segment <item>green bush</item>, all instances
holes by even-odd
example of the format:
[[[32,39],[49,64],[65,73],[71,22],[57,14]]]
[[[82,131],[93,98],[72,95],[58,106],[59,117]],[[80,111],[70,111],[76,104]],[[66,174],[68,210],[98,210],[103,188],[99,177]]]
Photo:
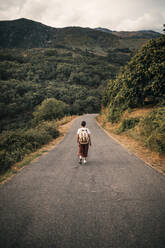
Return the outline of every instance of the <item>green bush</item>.
[[[165,153],[165,107],[164,107],[153,110],[151,113],[150,112],[147,116],[142,122],[141,130],[141,134],[146,145],[148,147],[151,149],[160,153]]]
[[[49,121],[45,122],[41,122],[37,127],[38,130],[43,130],[49,135],[53,138],[55,138],[59,136],[59,132],[57,128],[58,128],[56,122],[56,121]]]
[[[122,108],[120,108],[113,106],[109,106],[108,111],[108,115],[107,117],[108,121],[113,122],[111,123],[115,123],[119,122],[122,114],[123,113]]]
[[[3,172],[8,169],[15,163],[22,160],[25,155],[35,151],[43,145],[47,143],[53,139],[54,138],[58,137],[59,133],[55,121],[51,121],[53,122],[42,122],[37,126],[35,128],[31,128],[27,130],[21,129],[13,131],[7,131],[3,132],[0,136],[0,172]]]
[[[27,142],[26,146],[25,144],[26,149],[28,145],[29,150],[30,148],[29,143],[31,146],[32,151],[35,150],[45,144],[51,140],[51,136],[45,131],[47,130],[41,129],[36,128],[34,129],[30,129],[25,132],[24,136]]]
[[[13,157],[10,155],[9,157],[8,152],[5,151],[7,150],[1,150],[0,153],[0,162],[1,160],[0,165],[0,172],[2,172],[10,168],[10,167],[14,162]]]
[[[134,128],[139,122],[139,118],[131,118],[123,120],[116,132],[118,134],[119,134],[130,129]]]
[[[65,103],[59,100],[57,100],[54,98],[47,98],[49,99],[45,99],[40,105],[38,105],[36,110],[33,114],[34,118],[34,122],[38,123],[42,121],[44,121],[58,119],[62,118],[67,113],[68,107]]]

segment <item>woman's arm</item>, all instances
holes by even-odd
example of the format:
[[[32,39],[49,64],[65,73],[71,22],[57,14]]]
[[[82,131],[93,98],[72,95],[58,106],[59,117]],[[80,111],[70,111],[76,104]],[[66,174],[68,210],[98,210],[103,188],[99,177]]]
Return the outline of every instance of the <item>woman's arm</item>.
[[[89,145],[91,146],[92,145],[91,141],[91,137],[90,134],[88,134],[89,138]]]
[[[79,134],[77,134],[77,143],[79,143]]]

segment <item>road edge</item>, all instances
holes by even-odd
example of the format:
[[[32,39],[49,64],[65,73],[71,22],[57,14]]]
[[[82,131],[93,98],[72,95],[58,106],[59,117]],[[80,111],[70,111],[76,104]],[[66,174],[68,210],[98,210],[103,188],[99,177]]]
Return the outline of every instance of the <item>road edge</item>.
[[[165,176],[165,174],[162,170],[161,172],[161,169],[155,167],[147,161],[139,156],[134,152],[125,147],[123,143],[122,143],[110,134],[107,130],[103,128],[99,122],[98,122],[96,118],[95,117],[97,125],[110,137],[116,142],[123,147],[124,150],[133,155],[137,158],[144,162],[147,166],[153,169],[155,170],[153,171],[155,171],[163,176]]]
[[[48,153],[52,150],[59,144],[60,144],[69,130],[73,123],[79,116],[73,116],[73,119],[72,119],[66,123],[65,124],[59,125],[59,129],[60,133],[59,137],[56,138],[51,141],[47,144],[41,147],[41,148],[34,152],[29,154],[30,155],[25,156],[25,158],[21,161],[15,164],[8,170],[3,174],[5,175],[0,175],[0,186],[4,184],[8,181],[10,180],[18,173],[27,166],[36,161],[42,156],[43,156]]]

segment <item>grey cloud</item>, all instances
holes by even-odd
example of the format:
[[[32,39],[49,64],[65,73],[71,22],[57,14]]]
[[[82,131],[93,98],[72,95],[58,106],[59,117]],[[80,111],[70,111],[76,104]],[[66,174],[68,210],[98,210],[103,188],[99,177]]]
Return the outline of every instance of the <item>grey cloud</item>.
[[[25,3],[26,5],[27,0],[21,1],[23,0],[14,0],[16,1],[10,0],[4,0],[6,1],[1,1],[0,7],[0,11],[4,10],[8,10],[13,9],[13,10],[20,9],[24,6]]]
[[[126,30],[137,30],[142,28],[145,29],[151,28],[156,29],[164,23],[165,23],[165,1],[163,0],[117,0],[62,0],[51,0],[47,1],[43,0],[14,0],[4,0],[0,6],[0,19],[15,19],[23,17],[35,20],[51,26],[58,27],[73,26],[92,27],[96,27],[100,26],[109,28],[115,30],[115,29]]]
[[[162,14],[155,12],[151,12],[153,13],[144,13],[144,15],[140,16],[136,19],[125,19],[120,21],[119,25],[116,26],[116,30],[124,30],[126,26],[128,30],[136,30],[149,29],[154,30],[161,31],[162,27],[162,26],[164,19],[162,15]]]

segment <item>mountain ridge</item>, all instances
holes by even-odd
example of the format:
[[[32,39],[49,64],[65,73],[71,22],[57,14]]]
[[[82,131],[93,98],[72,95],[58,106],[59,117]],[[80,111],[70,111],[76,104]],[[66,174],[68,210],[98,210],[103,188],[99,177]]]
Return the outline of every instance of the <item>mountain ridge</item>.
[[[87,28],[75,26],[72,26],[61,28],[50,27],[50,26],[28,19],[24,18],[20,18],[20,19],[4,21],[0,21],[0,48],[40,48],[55,47],[60,45],[64,46],[75,47],[83,49],[83,50],[88,49],[92,51],[98,51],[107,52],[107,50],[115,48],[124,48],[128,47],[127,43],[127,39],[137,39],[136,44],[131,44],[131,48],[136,50],[140,48],[145,42],[152,38],[157,38],[161,35],[153,31],[135,31],[131,32],[127,31],[123,31],[119,32],[110,30],[105,28],[97,28],[95,29],[87,27]]]

